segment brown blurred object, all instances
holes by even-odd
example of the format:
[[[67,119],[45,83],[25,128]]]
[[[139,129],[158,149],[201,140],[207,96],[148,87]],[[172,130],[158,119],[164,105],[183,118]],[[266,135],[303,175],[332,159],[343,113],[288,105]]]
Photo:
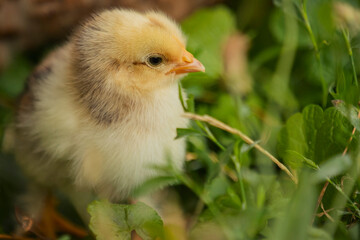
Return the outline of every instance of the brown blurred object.
[[[75,0],[0,0],[0,71],[3,70],[10,61],[13,55],[20,51],[35,48],[49,41],[63,38],[70,33],[72,28],[80,21],[86,17],[91,13],[105,8],[118,7],[132,8],[141,11],[152,10],[150,9],[160,10],[166,13],[177,21],[181,20],[197,9],[204,6],[209,6],[223,0],[184,0],[180,1],[174,0]]]
[[[360,23],[360,9],[356,8],[353,6],[347,3],[343,2],[335,2],[333,5],[334,11],[335,23],[338,28],[348,28],[353,35],[357,34],[360,30],[359,21]]]
[[[247,36],[240,33],[235,33],[228,39],[223,52],[224,62],[224,79],[226,86],[231,93],[234,94],[243,96],[250,92],[252,88],[252,81],[251,76],[248,69],[248,60],[247,55],[250,43],[250,42]]]

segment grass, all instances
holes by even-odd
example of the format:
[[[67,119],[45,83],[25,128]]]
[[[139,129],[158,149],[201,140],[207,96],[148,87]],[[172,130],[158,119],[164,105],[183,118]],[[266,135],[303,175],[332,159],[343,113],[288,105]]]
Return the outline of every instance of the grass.
[[[97,209],[108,209],[110,215],[122,216],[127,228],[121,228],[121,224],[115,223],[113,231],[121,231],[126,237],[134,229],[142,234],[143,238],[181,239],[185,237],[191,239],[226,239],[360,239],[359,180],[360,166],[359,129],[360,123],[358,73],[360,33],[356,27],[357,22],[347,16],[360,16],[359,3],[355,1],[301,0],[277,0],[264,12],[264,7],[268,2],[264,0],[248,1],[237,1],[196,12],[181,24],[188,37],[188,50],[205,65],[207,72],[188,75],[181,84],[189,96],[185,100],[179,84],[179,97],[185,111],[184,116],[192,121],[188,129],[178,129],[178,137],[187,137],[187,159],[183,173],[170,165],[157,166],[162,175],[146,183],[137,190],[136,194],[146,193],[159,187],[169,186],[182,213],[181,218],[189,226],[178,233],[163,227],[159,216],[151,209],[145,206],[111,205],[105,202],[96,202],[90,207],[95,213]],[[9,207],[12,203],[14,194],[22,189],[16,181],[18,172],[11,162],[11,156],[2,154],[0,161],[0,192],[3,196],[0,200],[0,233],[9,233],[13,227]],[[0,78],[2,128],[11,120],[12,112],[9,104],[22,89],[21,81],[22,75],[13,71],[18,64],[23,73],[28,73],[35,64],[24,55],[17,58],[9,69]],[[227,54],[223,52],[230,37],[240,33],[245,38],[238,38],[231,49],[238,49]],[[130,220],[131,214],[140,214],[141,222]],[[16,87],[10,87],[11,78],[16,78]],[[92,214],[93,223],[100,215]],[[251,16],[238,12],[253,12]],[[97,234],[96,225],[90,228]]]

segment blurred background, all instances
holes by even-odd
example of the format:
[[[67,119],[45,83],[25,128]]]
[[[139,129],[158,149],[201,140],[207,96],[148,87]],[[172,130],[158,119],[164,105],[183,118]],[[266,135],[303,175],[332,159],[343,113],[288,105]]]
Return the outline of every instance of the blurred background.
[[[256,142],[252,145],[236,134],[228,132],[197,120],[186,130],[178,130],[178,137],[187,137],[186,173],[173,173],[170,167],[166,172],[167,179],[155,179],[141,188],[139,192],[166,185],[172,185],[172,209],[178,209],[174,214],[176,229],[168,232],[166,239],[360,239],[359,180],[360,157],[359,152],[359,98],[358,75],[360,68],[360,1],[356,0],[184,0],[180,1],[172,0],[0,0],[0,134],[2,139],[7,125],[13,119],[17,98],[25,87],[26,78],[43,57],[65,41],[77,25],[92,13],[106,8],[123,7],[143,11],[154,9],[163,11],[176,20],[188,37],[188,50],[206,66],[206,73],[189,74],[181,83],[189,96],[187,111],[200,115],[207,114],[241,131]],[[26,187],[26,181],[12,158],[12,154],[1,151],[0,156],[0,234],[11,234],[17,224],[14,214],[14,198]],[[71,206],[59,195],[61,211],[75,222],[80,222]],[[289,169],[291,176],[264,154],[253,147],[259,144]],[[63,239],[72,239],[67,235],[58,235]]]

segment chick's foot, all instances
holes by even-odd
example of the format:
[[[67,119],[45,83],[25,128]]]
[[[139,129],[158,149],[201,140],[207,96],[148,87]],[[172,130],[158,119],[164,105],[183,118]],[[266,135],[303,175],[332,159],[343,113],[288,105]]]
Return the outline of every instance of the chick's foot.
[[[75,225],[64,218],[57,212],[55,206],[56,202],[53,196],[47,196],[45,201],[44,206],[38,219],[34,219],[28,216],[21,214],[18,210],[16,213],[17,218],[25,234],[31,233],[35,234],[38,238],[42,239],[46,239],[53,240],[57,239],[56,233],[66,233],[79,238],[82,238],[88,235],[87,231],[80,227]],[[13,238],[16,239],[22,239],[20,238]]]

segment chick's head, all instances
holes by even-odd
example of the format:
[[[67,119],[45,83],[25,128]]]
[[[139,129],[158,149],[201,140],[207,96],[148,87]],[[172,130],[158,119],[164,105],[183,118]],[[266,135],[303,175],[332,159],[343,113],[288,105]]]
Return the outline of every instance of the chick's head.
[[[153,12],[142,14],[133,11],[117,10],[106,11],[94,16],[81,27],[74,36],[74,59],[73,63],[77,73],[81,75],[80,79],[86,79],[91,82],[100,82],[130,95],[147,93],[173,84],[185,74],[189,72],[205,71],[204,66],[185,49],[186,40],[178,25],[161,13]]]

